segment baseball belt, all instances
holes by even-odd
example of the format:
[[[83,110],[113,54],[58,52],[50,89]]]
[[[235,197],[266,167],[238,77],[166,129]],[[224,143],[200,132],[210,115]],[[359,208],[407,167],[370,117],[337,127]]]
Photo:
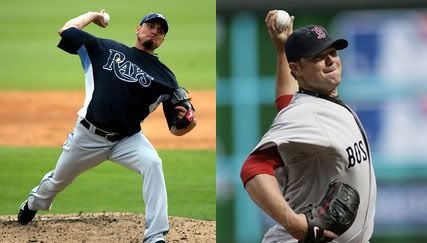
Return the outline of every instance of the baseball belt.
[[[116,133],[108,132],[98,128],[93,125],[88,121],[86,119],[82,119],[80,123],[91,132],[95,134],[105,138],[110,141],[113,142],[117,141],[125,137],[125,135],[120,135],[122,134]]]

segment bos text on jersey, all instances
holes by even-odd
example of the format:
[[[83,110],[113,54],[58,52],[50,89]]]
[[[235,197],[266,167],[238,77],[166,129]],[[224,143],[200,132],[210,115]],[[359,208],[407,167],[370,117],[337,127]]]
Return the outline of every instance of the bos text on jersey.
[[[361,141],[356,142],[355,141],[353,145],[347,147],[346,150],[348,157],[348,168],[350,168],[356,165],[356,163],[359,164],[365,161],[367,161],[368,157],[366,147],[364,143],[360,140]]]

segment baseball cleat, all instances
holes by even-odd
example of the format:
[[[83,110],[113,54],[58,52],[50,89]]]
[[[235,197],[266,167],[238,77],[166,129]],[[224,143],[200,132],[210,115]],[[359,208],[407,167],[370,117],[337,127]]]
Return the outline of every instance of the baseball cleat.
[[[30,210],[28,207],[28,200],[25,200],[22,204],[19,210],[18,215],[18,221],[21,225],[25,225],[32,221],[35,216],[37,212],[37,210]]]
[[[158,237],[154,237],[158,239],[153,239],[153,236],[145,239],[144,238],[143,243],[149,243],[147,242],[158,243],[166,243],[165,239],[162,236],[161,238],[156,235]]]

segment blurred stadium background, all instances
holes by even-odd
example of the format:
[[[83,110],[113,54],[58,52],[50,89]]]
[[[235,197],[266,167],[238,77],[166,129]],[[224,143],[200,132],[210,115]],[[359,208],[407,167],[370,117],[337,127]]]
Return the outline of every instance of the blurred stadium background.
[[[217,0],[217,193],[217,242],[260,242],[264,233],[274,222],[252,203],[245,192],[239,178],[240,166],[264,132],[268,129],[275,115],[274,100],[275,54],[264,23],[264,18],[269,9],[284,9],[296,17],[294,28],[314,23],[325,26],[333,36],[348,38],[350,47],[340,53],[343,61],[343,80],[340,90],[341,97],[355,109],[364,124],[369,136],[377,178],[378,192],[374,234],[370,242],[427,242],[427,81],[427,1],[378,1],[358,0],[340,1],[336,0],[272,1]]]

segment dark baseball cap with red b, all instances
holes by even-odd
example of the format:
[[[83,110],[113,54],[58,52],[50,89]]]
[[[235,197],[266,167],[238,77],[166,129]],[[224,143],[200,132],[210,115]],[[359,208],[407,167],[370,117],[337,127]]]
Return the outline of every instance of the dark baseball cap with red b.
[[[310,25],[294,30],[285,43],[285,49],[286,55],[288,62],[294,62],[301,58],[305,58],[314,56],[317,54],[330,47],[333,47],[339,50],[345,49],[348,45],[348,41],[344,39],[331,39],[327,31],[322,26],[314,25]]]
[[[141,26],[144,23],[152,23],[156,22],[160,24],[162,27],[165,33],[167,33],[169,28],[168,25],[168,23],[166,19],[162,14],[154,13],[150,13],[143,17],[143,18],[140,23]]]

